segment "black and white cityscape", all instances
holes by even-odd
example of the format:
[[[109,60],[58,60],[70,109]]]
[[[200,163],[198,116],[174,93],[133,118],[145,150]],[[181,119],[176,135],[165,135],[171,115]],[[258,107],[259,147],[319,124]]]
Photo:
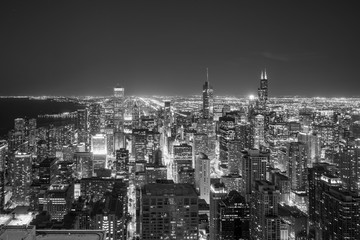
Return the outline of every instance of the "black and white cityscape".
[[[212,240],[360,240],[360,128],[359,33],[356,27],[359,16],[353,4],[334,1],[303,2],[277,1],[153,1],[10,1],[3,6],[0,25],[3,30],[0,79],[0,240],[172,240],[179,239]]]

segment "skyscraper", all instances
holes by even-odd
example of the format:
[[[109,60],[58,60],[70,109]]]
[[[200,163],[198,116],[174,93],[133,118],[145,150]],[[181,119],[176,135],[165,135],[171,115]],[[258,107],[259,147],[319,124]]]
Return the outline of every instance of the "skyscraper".
[[[169,128],[171,126],[172,120],[171,105],[171,101],[165,101],[164,104],[164,125]]]
[[[133,129],[132,133],[132,137],[133,141],[132,143],[133,151],[132,151],[135,157],[135,160],[138,161],[145,161],[146,159],[146,152],[147,134],[147,129]]]
[[[305,191],[307,187],[307,172],[308,154],[307,145],[304,144],[299,142],[291,142],[288,147],[289,161],[288,168],[287,172],[290,179],[291,185],[291,189],[297,191]]]
[[[8,149],[8,145],[6,141],[0,141],[0,213],[1,213],[4,207],[5,197],[5,180],[6,162],[6,156]]]
[[[260,86],[258,89],[258,96],[259,106],[261,109],[265,109],[266,108],[266,104],[268,100],[268,82],[266,70],[263,71],[265,72],[261,72]]]
[[[135,102],[133,109],[132,110],[132,128],[135,129],[140,127],[140,111],[138,106]]]
[[[119,87],[115,87],[114,89],[113,104],[114,116],[113,114],[114,123],[114,127],[115,131],[121,131],[123,130],[124,114],[123,106],[124,102],[124,88]]]
[[[265,144],[265,125],[264,116],[260,114],[259,114],[255,116],[255,117],[253,125],[254,139],[254,147],[258,149]]]
[[[200,198],[204,199],[209,205],[210,201],[210,159],[203,153],[198,153],[200,154],[196,156],[195,165],[195,179],[196,187],[199,191],[200,195]]]
[[[221,221],[220,217],[219,206],[219,202],[224,198],[225,198],[228,192],[224,184],[219,182],[211,183],[210,199],[209,203],[210,207],[210,240],[215,240],[220,239],[220,231],[219,233],[220,227],[220,221]]]
[[[242,149],[249,148],[253,148],[254,146],[254,137],[252,133],[251,123],[242,123],[235,126],[235,139],[239,141],[240,141],[240,148]]]
[[[320,223],[321,239],[347,239],[352,240],[359,239],[360,231],[360,196],[354,192],[341,190],[338,186],[339,179],[335,178],[331,178],[322,174],[321,178],[323,189],[319,199],[320,211]]]
[[[192,165],[193,153],[192,146],[187,144],[182,144],[178,145],[174,145],[173,147],[174,157],[173,163],[173,167],[172,171],[173,171],[172,175],[175,183],[180,183],[178,177],[178,173],[181,168],[186,166],[191,167]]]
[[[78,130],[85,131],[87,130],[87,109],[80,109],[78,110],[77,110],[76,127]]]
[[[357,191],[360,195],[360,148],[359,143],[352,138],[350,138],[346,143],[344,147],[341,148],[340,155],[340,165],[339,163],[340,176],[342,180],[344,188],[350,191]]]
[[[270,156],[268,152],[261,152],[260,150],[254,149],[251,149],[243,151],[242,168],[242,176],[244,180],[244,191],[248,200],[250,199],[248,198],[251,193],[255,183],[255,181],[260,180],[266,180],[267,166],[268,161]]]
[[[15,202],[23,204],[29,201],[29,191],[31,183],[32,160],[32,156],[30,154],[17,152],[12,156],[10,157],[9,166],[9,170],[10,182],[13,187],[13,199]]]
[[[88,117],[89,124],[89,130],[91,135],[94,135],[100,133],[100,122],[101,112],[101,108],[100,104],[96,103],[92,104],[91,104],[89,108],[89,119]]]
[[[208,119],[213,117],[214,105],[213,89],[209,82],[208,77],[208,70],[207,73],[207,79],[203,86],[203,118]]]
[[[219,118],[219,123],[220,143],[220,157],[219,157],[222,164],[227,164],[229,160],[229,142],[235,139],[235,118],[231,116],[225,116]]]
[[[27,128],[28,132],[27,134],[28,134],[29,147],[30,147],[29,151],[32,153],[35,153],[36,149],[37,137],[37,120],[33,118],[34,119],[29,119]]]
[[[241,156],[242,158],[241,152],[242,150],[240,141],[234,140],[232,141],[230,141],[228,145],[228,168],[229,174],[239,174],[242,166],[241,161]]]
[[[93,168],[94,170],[99,169],[106,168],[107,162],[106,164],[107,152],[107,139],[105,134],[97,134],[94,136],[92,136],[91,141],[91,151],[93,154]]]

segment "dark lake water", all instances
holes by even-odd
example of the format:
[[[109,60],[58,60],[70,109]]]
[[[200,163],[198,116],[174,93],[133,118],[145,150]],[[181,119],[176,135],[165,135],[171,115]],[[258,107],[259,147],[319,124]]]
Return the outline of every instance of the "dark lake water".
[[[38,115],[47,114],[53,114],[65,112],[72,112],[85,107],[81,105],[71,102],[57,102],[53,100],[38,100],[23,98],[0,98],[0,136],[4,136],[10,130],[14,128],[14,118],[37,118]],[[38,125],[41,125],[45,124],[44,119],[38,119]]]

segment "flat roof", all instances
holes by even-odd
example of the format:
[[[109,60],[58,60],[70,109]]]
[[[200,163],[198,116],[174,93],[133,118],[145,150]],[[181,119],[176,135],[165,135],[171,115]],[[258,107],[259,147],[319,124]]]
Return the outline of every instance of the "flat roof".
[[[39,240],[104,240],[105,238],[105,232],[101,230],[37,230],[36,233],[36,239]]]
[[[192,185],[188,184],[184,184],[166,183],[154,183],[152,184],[147,184],[145,185],[143,190],[143,194],[153,196],[176,195],[174,196],[197,196],[196,192]]]
[[[35,228],[34,226],[29,226],[23,225],[25,226],[13,227],[9,227],[7,226],[2,229],[1,230],[0,235],[0,239],[22,240],[31,239],[35,231],[34,232]]]

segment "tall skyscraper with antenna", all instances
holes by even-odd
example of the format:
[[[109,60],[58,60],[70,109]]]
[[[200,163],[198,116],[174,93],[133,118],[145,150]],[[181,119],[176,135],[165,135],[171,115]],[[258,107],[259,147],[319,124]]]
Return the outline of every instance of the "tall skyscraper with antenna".
[[[208,73],[208,68],[207,70],[207,77],[206,81],[203,86],[203,118],[206,119],[213,117],[214,104],[213,89],[209,82]]]
[[[122,131],[123,128],[124,114],[123,106],[124,102],[124,88],[117,86],[114,88],[113,103],[114,117],[113,122],[114,120],[114,125],[115,131],[119,131],[118,132]]]
[[[261,72],[260,86],[258,89],[258,95],[259,107],[261,108],[265,108],[268,100],[268,81],[267,77],[266,68],[265,70]]]

